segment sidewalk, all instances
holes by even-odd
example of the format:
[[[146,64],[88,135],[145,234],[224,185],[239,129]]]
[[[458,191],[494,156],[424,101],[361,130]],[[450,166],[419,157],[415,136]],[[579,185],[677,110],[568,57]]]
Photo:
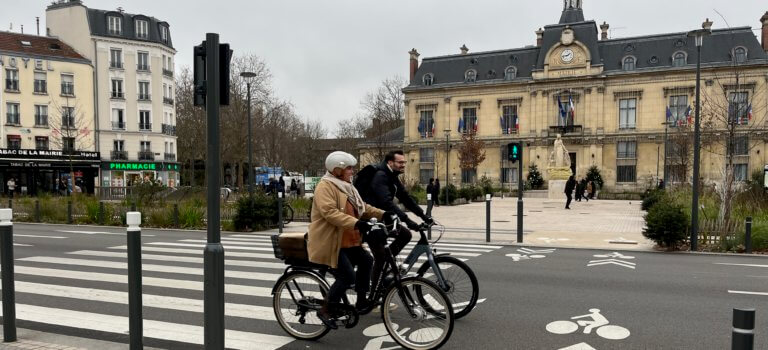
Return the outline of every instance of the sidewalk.
[[[572,202],[570,210],[564,209],[565,200],[553,200],[541,198],[524,198],[524,236],[522,245],[580,248],[633,250],[652,250],[655,244],[643,236],[644,219],[640,201],[614,200],[594,200],[578,202]],[[445,230],[442,241],[447,242],[474,243],[485,243],[486,233],[486,202],[475,202],[470,204],[451,206],[442,206],[433,208],[432,215],[437,222],[445,226]],[[494,198],[491,203],[491,244],[517,245],[517,198]],[[306,232],[308,223],[292,223],[285,227],[284,232]],[[433,228],[433,239],[439,234]],[[416,223],[421,221],[410,214]]]
[[[11,350],[24,349],[49,350],[81,350],[85,349],[102,350],[124,350],[128,348],[128,344],[110,342],[86,338],[73,337],[54,333],[47,333],[27,329],[17,328],[17,341],[8,343],[0,342],[0,349],[7,349]],[[144,347],[145,350],[154,350],[158,348]],[[0,334],[2,334],[2,327],[0,327]]]

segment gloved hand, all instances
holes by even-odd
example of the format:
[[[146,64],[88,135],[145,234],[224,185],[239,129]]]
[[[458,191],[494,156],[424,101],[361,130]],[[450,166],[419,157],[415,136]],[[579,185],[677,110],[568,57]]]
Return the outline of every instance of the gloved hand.
[[[424,223],[428,226],[430,226],[434,224],[434,219],[431,217],[425,216],[423,219]]]
[[[392,224],[397,216],[397,214],[393,211],[387,211],[383,213],[382,219],[383,223],[388,226]]]
[[[356,224],[355,223],[355,228],[359,231],[362,236],[366,236],[369,231],[371,230],[372,226],[367,220],[358,220]]]
[[[418,231],[420,230],[421,226],[409,218],[405,218],[404,222],[409,229],[411,230]]]

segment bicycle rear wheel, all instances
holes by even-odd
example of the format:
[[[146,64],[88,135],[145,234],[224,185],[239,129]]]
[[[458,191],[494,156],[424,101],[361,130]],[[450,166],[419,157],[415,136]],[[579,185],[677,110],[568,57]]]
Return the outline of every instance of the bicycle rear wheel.
[[[320,338],[330,331],[315,314],[328,294],[329,288],[326,282],[320,279],[316,275],[302,271],[294,271],[278,282],[273,295],[273,307],[276,318],[280,326],[289,334],[297,339],[308,340],[315,340]]]
[[[457,319],[467,315],[475,306],[477,302],[479,294],[479,286],[477,278],[469,266],[455,257],[442,255],[435,257],[435,262],[440,270],[447,285],[447,289],[443,289],[450,300],[454,309],[455,317]],[[417,273],[418,277],[424,277],[440,286],[437,276],[434,272],[426,273],[431,269],[431,265],[426,261],[419,269]]]
[[[283,209],[284,209],[283,216],[283,224],[286,225],[292,222],[294,218],[294,212],[293,208],[289,205],[285,205]]]
[[[397,283],[388,289],[382,302],[382,319],[389,334],[399,345],[407,349],[425,350],[438,348],[447,342],[452,332],[454,323],[453,310],[448,298],[442,290],[431,281],[418,277],[409,277],[401,280],[399,289]]]

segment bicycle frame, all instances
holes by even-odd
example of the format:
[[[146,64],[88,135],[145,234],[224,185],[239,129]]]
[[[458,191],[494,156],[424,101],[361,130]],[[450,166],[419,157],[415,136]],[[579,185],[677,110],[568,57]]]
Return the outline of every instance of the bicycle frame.
[[[407,274],[413,267],[421,255],[427,255],[427,260],[433,272],[437,276],[438,285],[445,290],[449,287],[438,266],[435,262],[434,258],[436,255],[424,231],[420,229],[420,238],[419,240],[404,261],[403,273]],[[449,255],[447,254],[439,254],[442,255]]]

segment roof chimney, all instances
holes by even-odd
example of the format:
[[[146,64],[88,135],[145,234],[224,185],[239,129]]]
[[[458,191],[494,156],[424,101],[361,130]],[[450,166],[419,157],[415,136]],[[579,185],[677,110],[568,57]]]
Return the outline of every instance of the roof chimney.
[[[708,19],[710,18],[706,18],[706,20],[702,23],[702,27],[703,29],[711,31],[711,30],[713,23],[713,22]]]
[[[24,34],[24,29],[23,24],[20,26],[21,30],[21,34]]]
[[[464,43],[461,48],[460,46],[461,54],[467,54],[469,50]]]
[[[608,38],[609,24],[607,24],[604,20],[603,24],[600,25],[601,35],[600,40],[607,40]]]
[[[38,37],[40,34],[40,26],[39,17],[36,17],[36,21],[37,33]]]
[[[124,11],[122,7],[117,7],[117,12],[121,13],[125,12]]]
[[[410,80],[413,80],[419,65],[418,62],[419,53],[418,52],[414,47],[412,50],[408,52],[410,55]]]
[[[544,32],[541,27],[535,32],[536,36],[536,46],[538,47],[542,46],[543,40],[543,36]]]
[[[762,29],[762,44],[763,48],[767,53],[768,51],[768,11],[761,17]]]

